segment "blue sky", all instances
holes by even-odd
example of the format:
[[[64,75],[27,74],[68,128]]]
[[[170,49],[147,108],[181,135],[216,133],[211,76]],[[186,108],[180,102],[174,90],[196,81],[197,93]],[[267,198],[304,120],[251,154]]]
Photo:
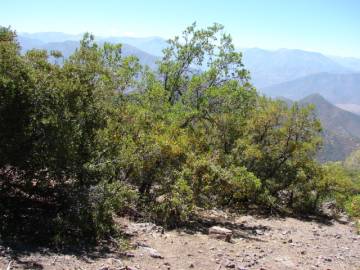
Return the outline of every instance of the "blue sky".
[[[235,44],[240,47],[257,47],[270,49],[283,48],[294,48],[321,52],[334,55],[360,57],[360,0],[190,0],[61,0],[0,0],[0,25],[6,26],[10,25],[19,32],[33,32],[56,31],[76,34],[88,31],[100,36],[159,36],[167,38],[179,33],[188,25],[195,21],[201,26],[206,26],[216,22],[223,24],[227,32],[232,34]]]

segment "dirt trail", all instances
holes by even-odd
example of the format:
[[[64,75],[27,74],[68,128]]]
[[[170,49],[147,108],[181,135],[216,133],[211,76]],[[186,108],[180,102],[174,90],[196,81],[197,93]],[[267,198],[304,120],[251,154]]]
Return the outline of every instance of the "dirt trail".
[[[195,269],[213,270],[228,269],[260,269],[264,270],[299,269],[349,269],[360,270],[360,236],[355,233],[355,228],[351,224],[343,224],[333,221],[326,224],[314,221],[304,221],[292,218],[259,218],[251,216],[223,217],[219,221],[219,217],[215,212],[208,214],[207,225],[201,226],[196,230],[180,230],[166,231],[150,223],[134,223],[122,218],[121,224],[129,234],[134,235],[131,239],[134,249],[125,254],[110,252],[97,256],[84,255],[78,256],[39,252],[22,253],[15,259],[10,257],[5,249],[0,250],[0,269],[6,269],[9,261],[13,261],[10,269],[94,269],[98,270],[125,269],[140,269],[145,270],[162,269],[166,270]],[[229,229],[233,231],[234,235],[230,243],[212,238],[205,232],[212,222]]]

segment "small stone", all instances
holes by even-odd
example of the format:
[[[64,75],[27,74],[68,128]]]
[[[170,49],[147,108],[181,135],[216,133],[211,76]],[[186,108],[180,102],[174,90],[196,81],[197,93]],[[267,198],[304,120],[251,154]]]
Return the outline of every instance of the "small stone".
[[[156,251],[157,252],[150,252],[150,257],[154,258],[163,259],[165,258],[161,255]]]
[[[217,226],[212,226],[214,227],[209,228],[209,236],[217,239],[221,239],[226,241],[229,242],[231,241],[232,234],[233,234],[231,230]]]
[[[228,261],[225,265],[226,268],[229,268],[234,269],[236,266],[234,262]]]
[[[144,247],[143,249],[147,251],[152,258],[164,259],[164,257],[156,250],[152,248]]]
[[[135,254],[130,252],[123,252],[119,254],[121,255],[119,256],[128,257],[135,257]]]
[[[192,262],[189,266],[189,268],[194,268],[194,264]]]
[[[149,245],[143,242],[138,241],[137,243],[136,241],[136,246],[139,247],[151,247]]]

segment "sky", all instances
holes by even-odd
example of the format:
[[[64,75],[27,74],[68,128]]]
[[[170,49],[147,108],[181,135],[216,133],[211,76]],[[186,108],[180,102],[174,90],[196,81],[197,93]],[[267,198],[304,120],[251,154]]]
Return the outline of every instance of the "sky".
[[[239,47],[257,47],[267,49],[289,48],[321,52],[330,55],[360,57],[360,0],[61,0],[0,0],[0,26],[10,26],[18,32],[61,32],[75,34],[86,32],[91,32],[99,36],[133,36],[137,37],[158,36],[165,38],[169,38],[181,33],[184,28],[195,21],[202,27],[208,26],[215,22],[223,24],[226,31],[232,35],[235,44]]]

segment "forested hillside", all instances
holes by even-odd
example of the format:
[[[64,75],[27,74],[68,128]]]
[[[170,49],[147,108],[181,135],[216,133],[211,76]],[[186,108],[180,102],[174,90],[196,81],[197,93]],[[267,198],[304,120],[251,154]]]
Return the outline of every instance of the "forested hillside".
[[[61,246],[69,243],[84,244],[119,235],[114,223],[114,216],[130,215],[172,228],[181,226],[192,220],[196,209],[220,208],[235,211],[254,209],[260,212],[301,214],[318,213],[322,202],[333,199],[339,209],[348,209],[356,217],[359,209],[359,185],[352,180],[358,173],[349,174],[341,164],[319,164],[315,158],[321,146],[321,126],[312,106],[303,106],[295,103],[289,108],[284,102],[271,100],[260,95],[249,81],[249,73],[243,65],[242,54],[236,51],[230,37],[218,23],[201,30],[194,23],[179,36],[170,40],[155,71],[142,67],[137,57],[121,54],[121,45],[105,43],[98,45],[91,34],[85,34],[78,48],[65,60],[60,51],[30,50],[22,56],[15,32],[8,28],[0,28],[0,238],[39,242]]]

